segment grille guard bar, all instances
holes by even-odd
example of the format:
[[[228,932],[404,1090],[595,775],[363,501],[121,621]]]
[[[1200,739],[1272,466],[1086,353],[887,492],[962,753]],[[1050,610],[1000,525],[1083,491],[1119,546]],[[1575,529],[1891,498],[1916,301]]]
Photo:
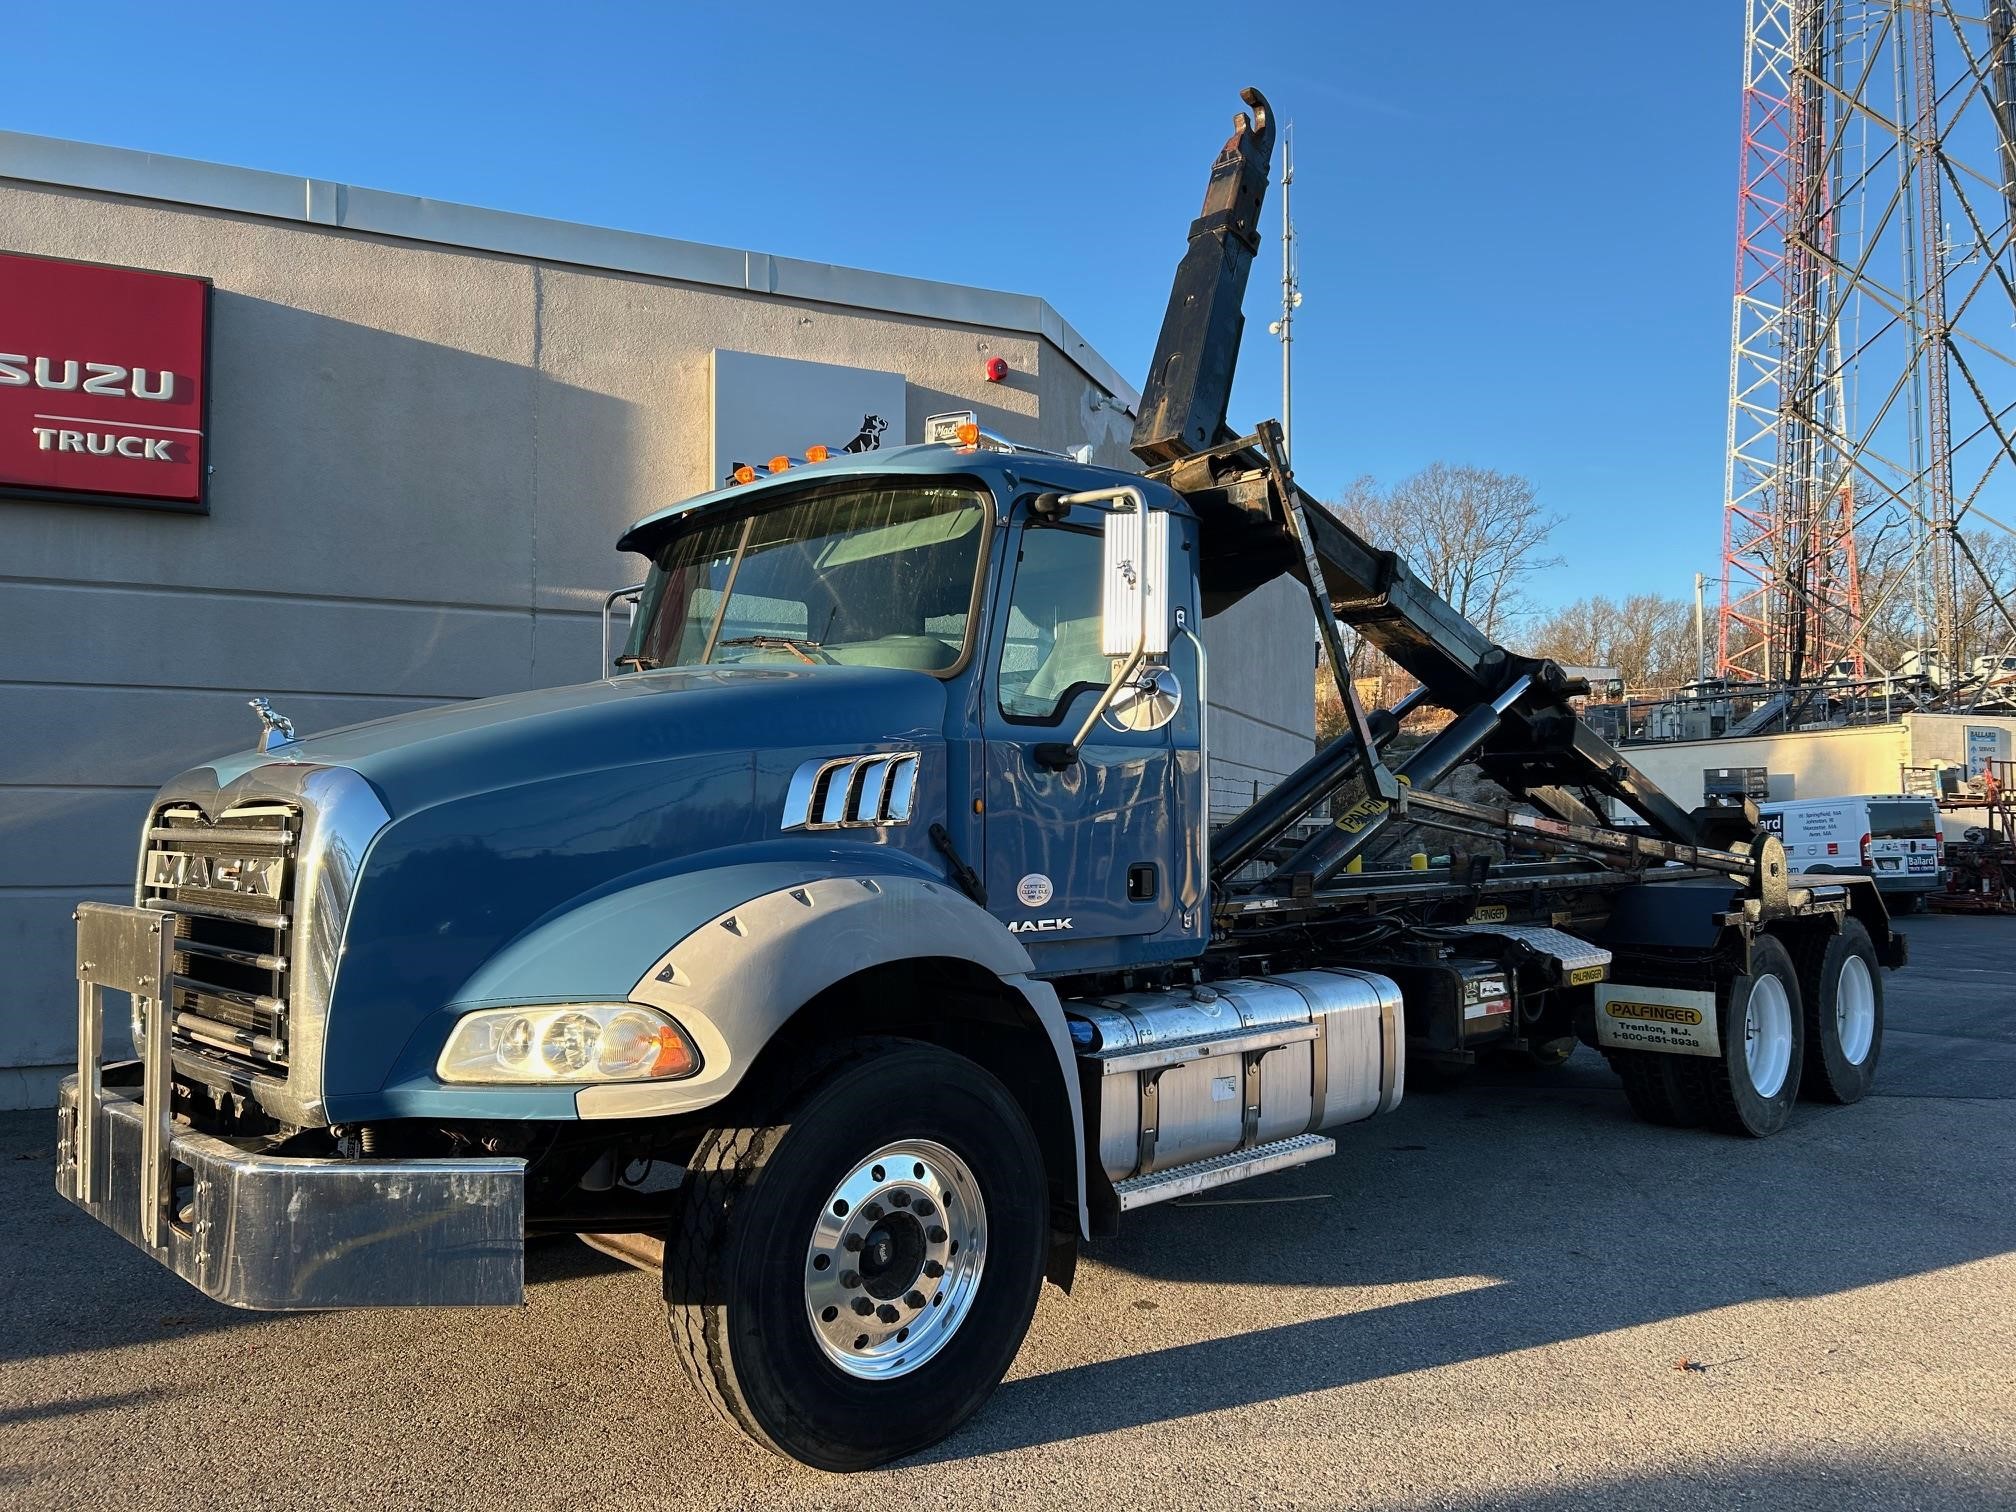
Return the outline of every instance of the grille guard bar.
[[[367,1160],[282,1156],[176,1125],[170,1103],[172,1079],[163,983],[172,981],[173,917],[161,911],[87,902],[78,908],[78,1072],[59,1089],[56,1183],[59,1193],[216,1300],[246,1309],[285,1310],[367,1306],[518,1305],[523,1299],[524,1161],[511,1158]],[[141,1060],[103,1064],[104,991],[130,992],[145,1008]]]

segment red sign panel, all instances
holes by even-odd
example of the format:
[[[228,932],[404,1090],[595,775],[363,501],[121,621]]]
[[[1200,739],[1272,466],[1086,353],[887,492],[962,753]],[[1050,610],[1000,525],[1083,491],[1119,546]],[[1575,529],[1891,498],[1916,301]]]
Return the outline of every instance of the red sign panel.
[[[190,510],[204,509],[208,280],[189,277],[0,253],[0,492],[49,500],[129,504]]]

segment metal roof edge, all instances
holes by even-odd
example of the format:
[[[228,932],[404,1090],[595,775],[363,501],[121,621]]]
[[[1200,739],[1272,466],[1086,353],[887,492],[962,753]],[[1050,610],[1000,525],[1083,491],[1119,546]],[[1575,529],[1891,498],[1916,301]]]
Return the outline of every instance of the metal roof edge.
[[[0,179],[86,190],[705,285],[1028,334],[1043,339],[1133,412],[1140,394],[1043,298],[594,226],[154,153],[0,130]]]

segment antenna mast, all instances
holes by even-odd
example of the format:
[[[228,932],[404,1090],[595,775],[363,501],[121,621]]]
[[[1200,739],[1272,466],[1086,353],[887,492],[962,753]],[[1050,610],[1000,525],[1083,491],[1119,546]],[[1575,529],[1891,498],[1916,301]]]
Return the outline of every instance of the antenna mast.
[[[1278,336],[1282,347],[1282,447],[1285,461],[1292,458],[1292,325],[1296,309],[1302,301],[1299,283],[1296,242],[1291,206],[1294,175],[1291,120],[1287,125],[1284,137],[1283,175],[1281,181],[1282,225],[1282,310],[1280,318],[1269,326],[1270,333]]]

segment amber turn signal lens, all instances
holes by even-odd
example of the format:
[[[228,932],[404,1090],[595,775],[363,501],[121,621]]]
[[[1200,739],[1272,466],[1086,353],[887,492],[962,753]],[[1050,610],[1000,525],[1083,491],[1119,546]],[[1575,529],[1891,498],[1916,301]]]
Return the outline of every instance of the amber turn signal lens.
[[[754,469],[747,464],[738,464],[732,474],[733,481],[738,484],[746,484],[754,481],[756,475]]]
[[[807,448],[807,461],[811,463],[822,462],[829,459],[830,453],[829,448],[823,445],[815,445]]]
[[[656,1053],[649,1073],[652,1078],[688,1076],[697,1068],[697,1060],[690,1046],[680,1033],[668,1025],[660,1028],[656,1034]]]

